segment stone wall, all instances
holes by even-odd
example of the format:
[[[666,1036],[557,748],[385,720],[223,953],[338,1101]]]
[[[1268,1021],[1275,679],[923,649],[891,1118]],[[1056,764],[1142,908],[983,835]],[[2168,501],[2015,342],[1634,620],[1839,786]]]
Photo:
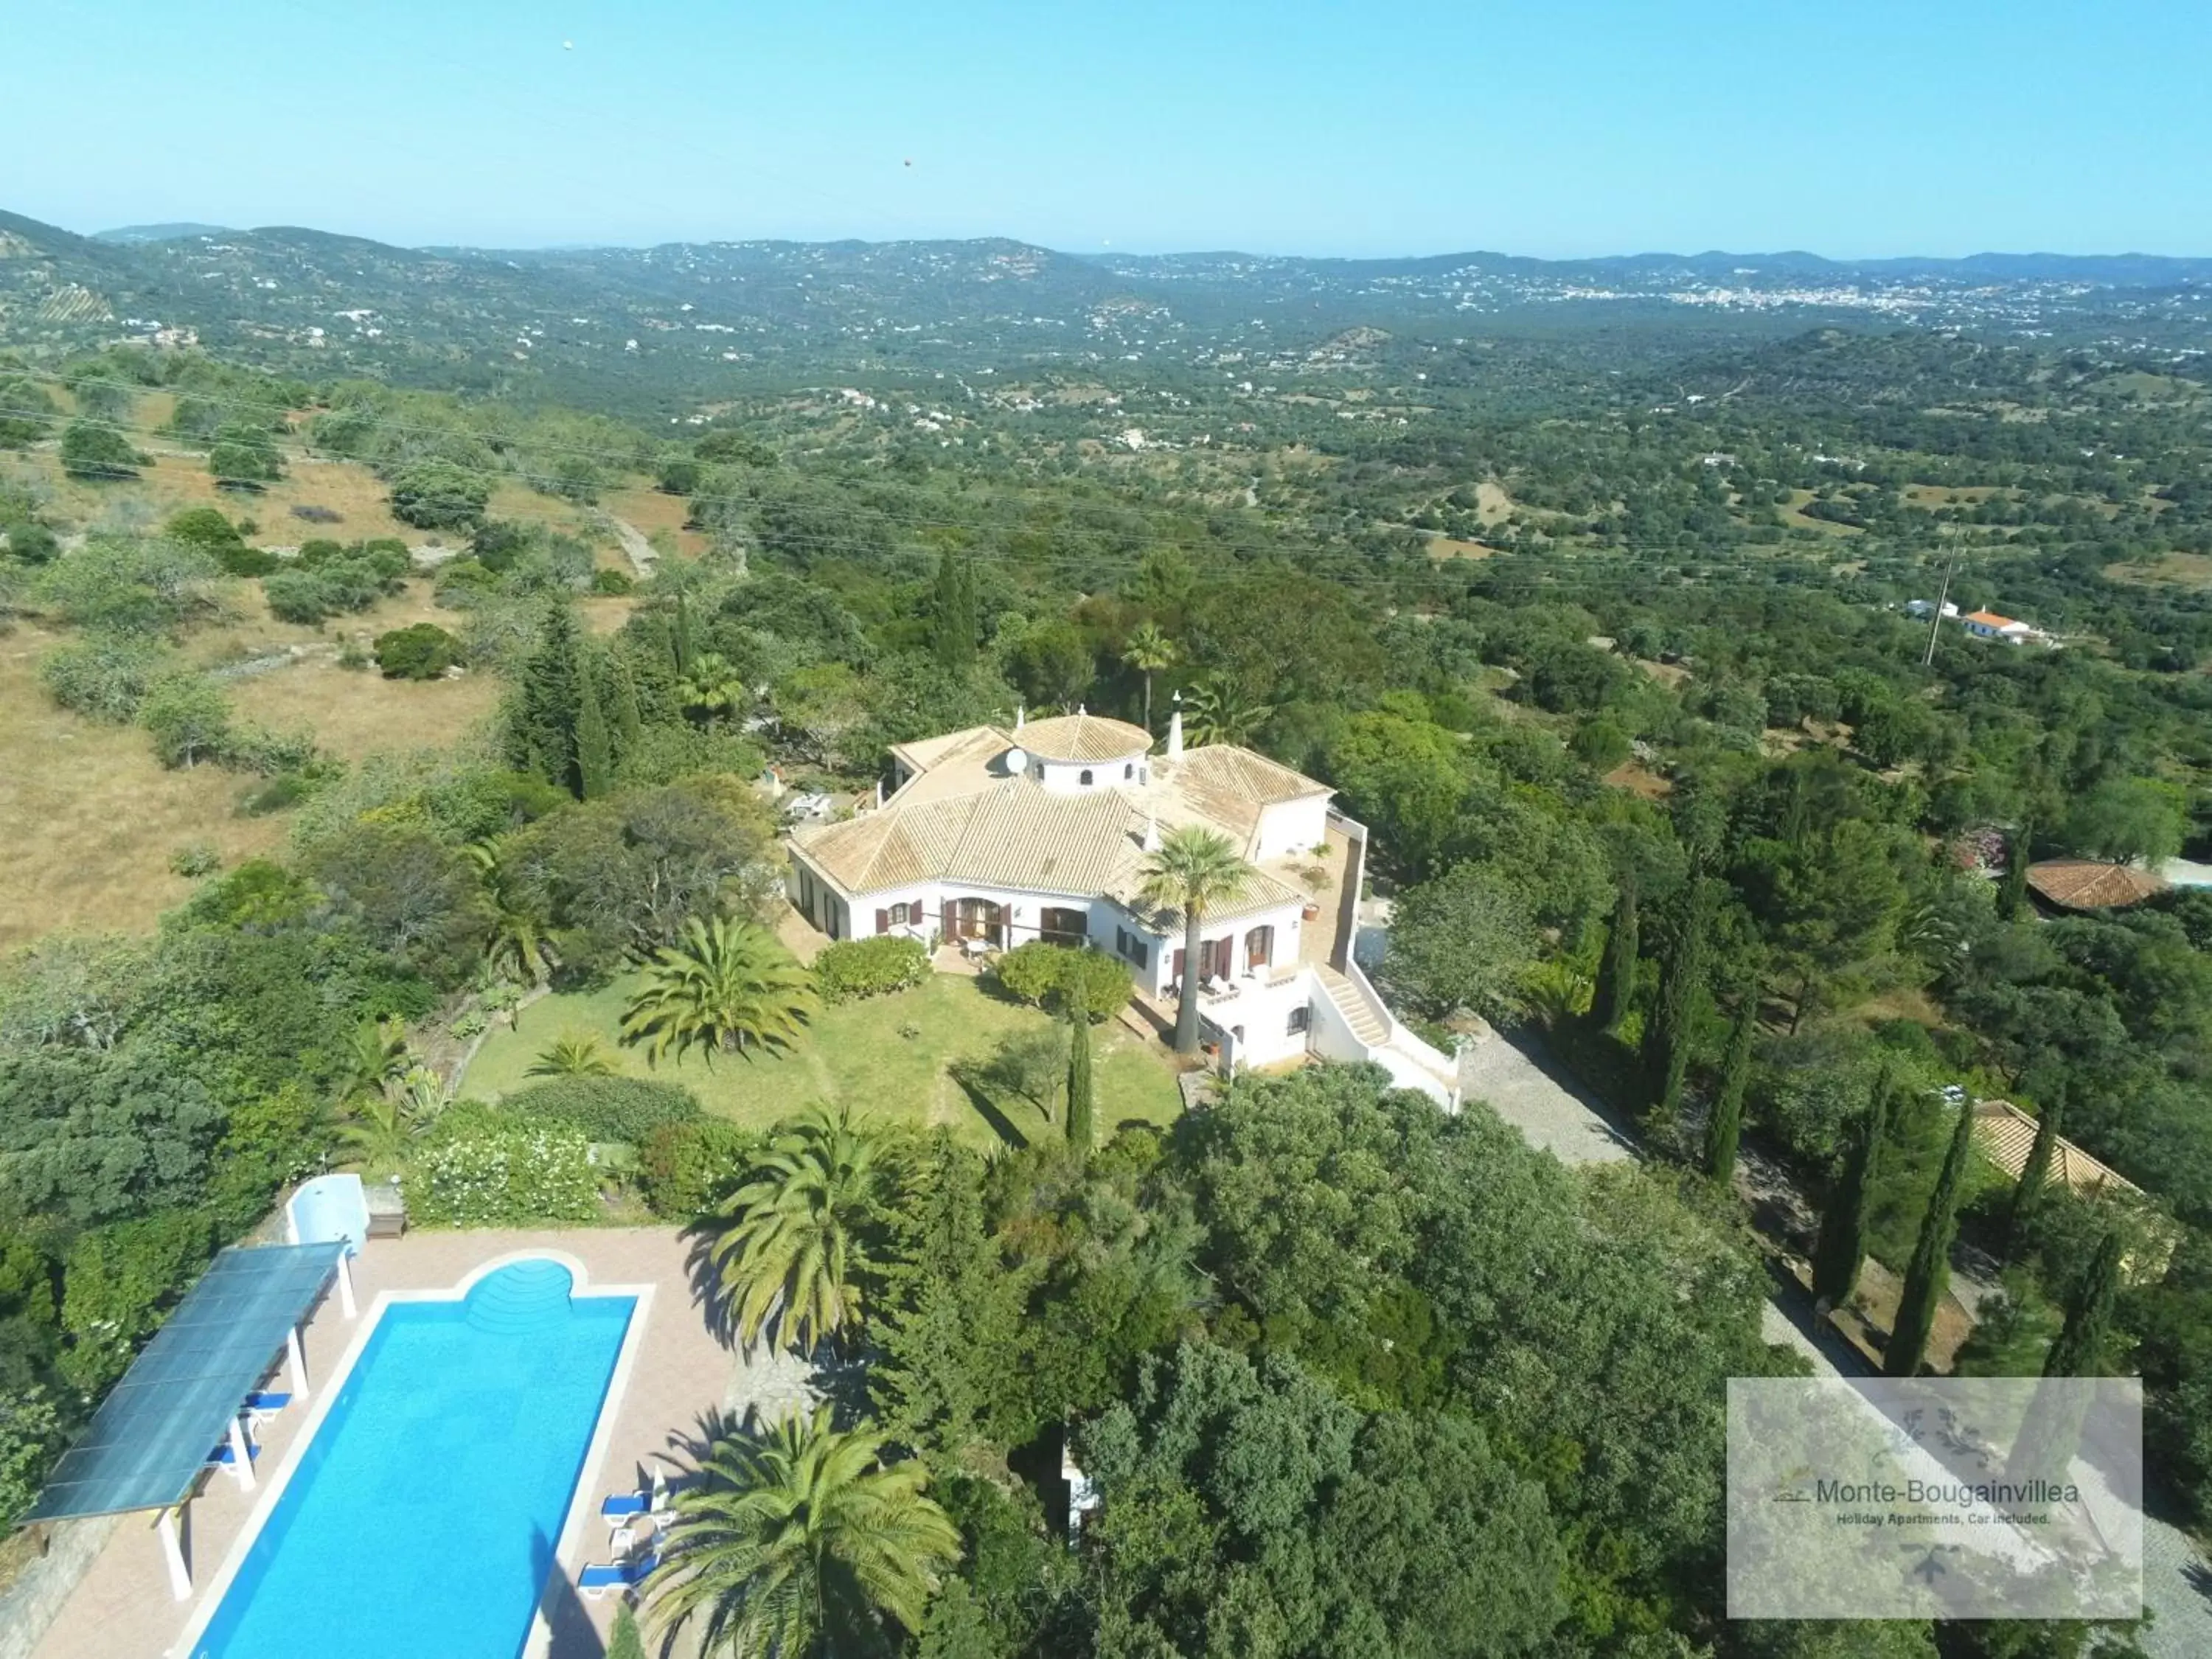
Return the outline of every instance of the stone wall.
[[[111,1516],[89,1519],[66,1521],[46,1525],[46,1551],[27,1562],[0,1593],[0,1659],[27,1659],[124,1517]],[[149,1549],[160,1547],[150,1534],[145,1541]]]

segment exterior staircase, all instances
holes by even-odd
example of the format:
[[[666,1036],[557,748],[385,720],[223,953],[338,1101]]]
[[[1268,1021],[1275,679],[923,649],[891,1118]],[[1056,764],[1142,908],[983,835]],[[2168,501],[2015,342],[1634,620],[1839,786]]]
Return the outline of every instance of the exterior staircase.
[[[1361,988],[1335,968],[1319,964],[1315,971],[1334,1004],[1343,1015],[1356,1037],[1370,1048],[1378,1048],[1387,1044],[1391,1031],[1385,1014],[1376,1007]]]

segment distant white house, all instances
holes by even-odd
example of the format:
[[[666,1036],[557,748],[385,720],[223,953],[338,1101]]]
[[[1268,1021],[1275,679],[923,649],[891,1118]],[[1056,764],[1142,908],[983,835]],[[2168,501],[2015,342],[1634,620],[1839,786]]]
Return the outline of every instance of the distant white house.
[[[1965,614],[1963,623],[1966,632],[1973,637],[2000,640],[2017,645],[2039,636],[2039,631],[2027,623],[2007,617],[1986,609]]]
[[[1917,618],[1924,618],[1935,615],[1937,610],[1936,602],[1923,599],[1916,599],[1907,602],[1904,608],[1907,614]],[[1960,616],[1958,605],[1946,600],[1941,606],[1941,615],[1945,619],[1954,619]]]
[[[1457,1105],[1455,1064],[1396,1020],[1351,957],[1352,924],[1366,862],[1365,828],[1331,811],[1329,787],[1240,745],[1185,746],[1179,709],[1159,755],[1144,727],[1085,713],[968,729],[893,747],[894,790],[842,822],[803,824],[791,831],[789,895],[795,909],[830,939],[899,934],[984,953],[1036,940],[1111,953],[1129,966],[1139,997],[1163,1024],[1171,1021],[1183,977],[1197,976],[1202,1032],[1224,1070],[1291,1061],[1304,1054],[1382,1064],[1398,1083]],[[1205,916],[1196,962],[1187,961],[1183,917],[1143,896],[1144,865],[1168,830],[1200,825],[1227,837],[1248,865],[1243,893]]]

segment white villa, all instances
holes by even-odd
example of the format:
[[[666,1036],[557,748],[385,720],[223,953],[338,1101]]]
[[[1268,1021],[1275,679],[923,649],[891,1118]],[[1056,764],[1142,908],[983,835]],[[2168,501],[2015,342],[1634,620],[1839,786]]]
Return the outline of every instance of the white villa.
[[[1455,1063],[1393,1018],[1351,956],[1368,839],[1364,827],[1329,810],[1329,787],[1241,746],[1185,746],[1179,710],[1159,755],[1143,727],[1087,713],[969,729],[893,748],[896,788],[849,820],[797,828],[790,836],[790,898],[797,909],[832,939],[898,933],[982,952],[1039,939],[1114,953],[1131,968],[1140,1003],[1168,1025],[1185,971],[1200,975],[1202,1039],[1214,1046],[1221,1070],[1273,1065],[1304,1055],[1382,1063],[1399,1082],[1457,1105]],[[1148,905],[1140,896],[1143,865],[1165,830],[1200,823],[1230,838],[1251,867],[1241,897],[1206,917],[1197,963],[1185,963],[1182,915]]]

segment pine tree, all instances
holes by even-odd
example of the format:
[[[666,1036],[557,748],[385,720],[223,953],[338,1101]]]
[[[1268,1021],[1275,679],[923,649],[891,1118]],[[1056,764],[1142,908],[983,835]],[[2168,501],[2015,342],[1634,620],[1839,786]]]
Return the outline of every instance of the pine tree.
[[[1832,1308],[1843,1306],[1854,1292],[1864,1257],[1873,1193],[1893,1107],[1890,1087],[1886,1079],[1876,1085],[1841,1177],[1827,1196],[1812,1263],[1814,1296]]]
[[[1619,895],[1611,917],[1597,991],[1591,1014],[1600,1030],[1617,1031],[1632,1004],[1639,952],[1638,896],[1637,877],[1632,870],[1622,872]]]
[[[2023,819],[2008,842],[2006,870],[1998,890],[1996,909],[2000,920],[2009,923],[2018,919],[2023,909],[2027,889],[2027,874],[2032,857],[2033,820]]]
[[[1956,1234],[1957,1212],[1971,1154],[1973,1111],[1971,1103],[1962,1106],[1935,1189],[1931,1194],[1905,1279],[1891,1335],[1884,1353],[1883,1375],[1896,1378],[1918,1375],[1938,1307],[1948,1288],[1950,1250]]]
[[[599,672],[592,663],[585,662],[578,675],[578,709],[576,721],[576,789],[580,798],[589,800],[602,798],[612,790],[614,765],[613,740],[598,690]]]
[[[1644,1048],[1644,1061],[1656,1117],[1665,1121],[1677,1115],[1691,1052],[1698,1000],[1702,993],[1715,896],[1714,883],[1702,879],[1692,879],[1681,924],[1662,974],[1659,1002],[1650,1024]]]
[[[2040,1112],[2030,1152],[2012,1198],[2005,1227],[2008,1253],[2016,1256],[2026,1243],[2028,1231],[2045,1194],[2063,1121],[2063,1096],[2047,1101]]]
[[[617,1607],[605,1652],[605,1659],[646,1659],[646,1650],[637,1620],[629,1606],[625,1603]]]
[[[642,721],[635,678],[627,651],[618,645],[610,648],[605,659],[607,668],[608,701],[613,732],[614,757],[617,768],[635,753],[641,732]]]
[[[1708,1121],[1705,1150],[1705,1170],[1711,1179],[1724,1185],[1732,1178],[1741,1137],[1743,1103],[1748,1083],[1759,1000],[1759,988],[1755,978],[1745,986],[1723,1060],[1718,1091]]]
[[[508,744],[510,763],[518,770],[531,772],[576,793],[576,726],[579,714],[580,641],[575,617],[565,602],[556,601],[547,611],[538,645],[524,665],[511,716]]]
[[[1066,1133],[1068,1145],[1079,1158],[1087,1156],[1092,1147],[1094,1109],[1091,1047],[1085,978],[1079,961],[1071,975],[1067,995],[1067,1011],[1070,1025],[1070,1044],[1066,1085]]]

